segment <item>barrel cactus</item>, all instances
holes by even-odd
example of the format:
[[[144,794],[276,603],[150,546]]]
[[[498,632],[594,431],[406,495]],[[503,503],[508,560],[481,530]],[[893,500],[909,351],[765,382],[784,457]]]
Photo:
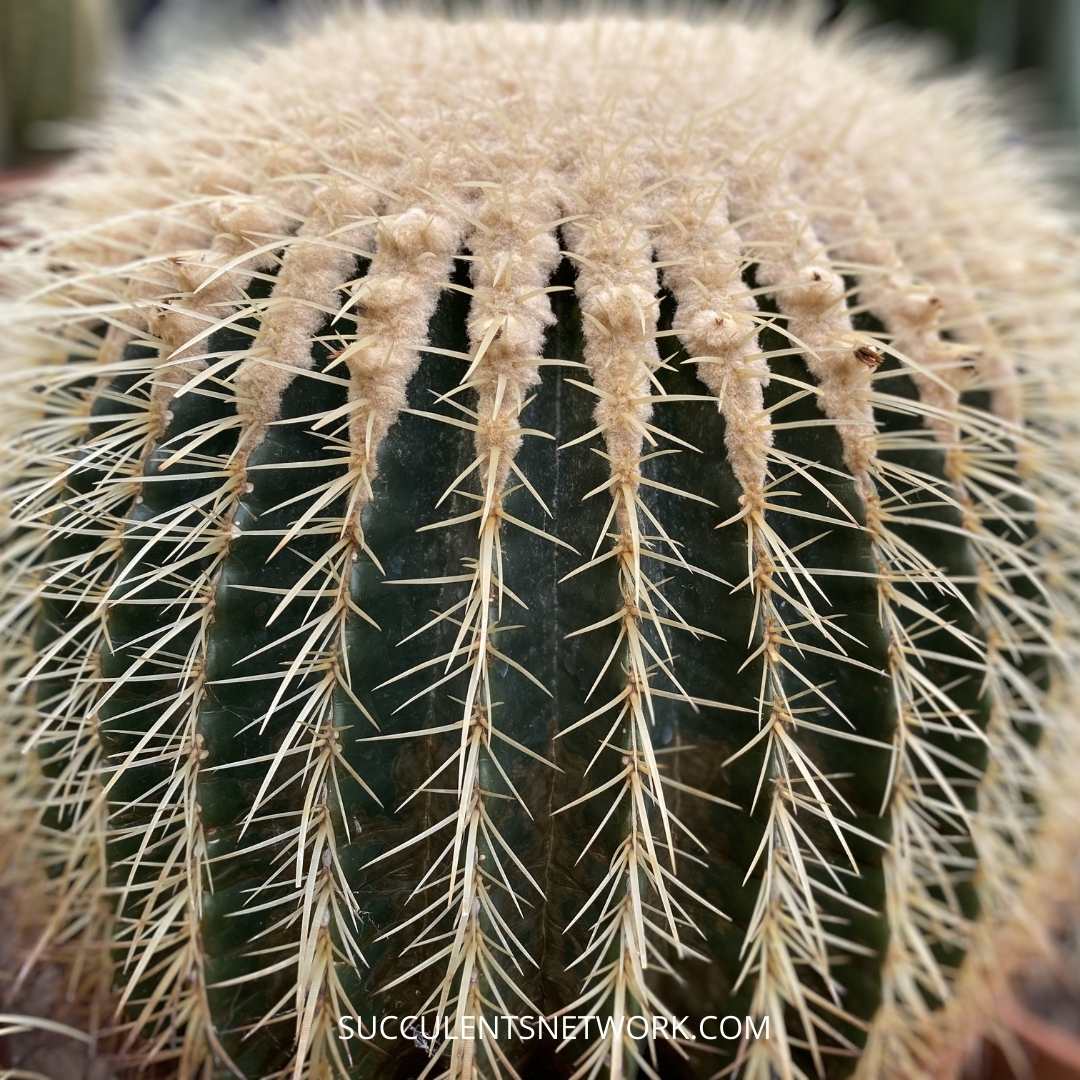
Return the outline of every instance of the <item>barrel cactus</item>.
[[[119,1074],[201,1077],[916,1077],[952,1075],[1066,901],[1077,816],[1077,405],[1075,241],[1044,161],[999,117],[975,80],[927,78],[922,55],[795,17],[429,17],[352,12],[272,48],[179,77],[118,110],[80,158],[19,210],[4,269],[5,454],[3,811],[7,887],[35,934],[14,976],[17,989],[53,963]]]

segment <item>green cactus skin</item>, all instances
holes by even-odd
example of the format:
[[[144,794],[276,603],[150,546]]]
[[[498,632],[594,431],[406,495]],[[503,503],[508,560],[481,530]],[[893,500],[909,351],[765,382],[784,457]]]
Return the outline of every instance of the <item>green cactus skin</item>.
[[[1068,221],[1041,188],[1040,162],[1013,146],[970,86],[911,83],[916,64],[788,20],[439,21],[348,15],[256,59],[234,62],[117,120],[93,155],[20,211],[21,244],[4,264],[18,285],[2,367],[10,420],[3,627],[7,680],[0,825],[16,842],[3,870],[36,910],[41,935],[15,986],[44,958],[64,963],[115,1068],[190,1077],[584,1076],[905,1077],[952,1075],[1066,890],[1077,808],[1066,767],[1080,737],[1070,709],[1076,643],[1075,290]],[[464,1036],[507,1015],[582,1017],[569,1040]],[[339,1019],[417,1016],[449,1037],[339,1039]],[[706,1017],[739,1017],[743,1038],[638,1041],[621,1025],[630,1016],[704,1035]],[[360,75],[325,108],[336,40],[348,41]]]

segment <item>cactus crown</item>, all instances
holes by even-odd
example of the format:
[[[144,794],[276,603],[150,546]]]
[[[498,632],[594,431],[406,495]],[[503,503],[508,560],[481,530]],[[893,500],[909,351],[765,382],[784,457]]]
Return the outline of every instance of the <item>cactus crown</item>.
[[[1036,158],[1013,140],[970,81],[925,81],[919,55],[814,32],[810,19],[436,19],[343,15],[291,43],[161,87],[118,116],[80,160],[23,209],[4,268],[21,297],[4,311],[5,462],[3,824],[16,843],[7,866],[45,921],[19,980],[44,956],[65,957],[82,999],[110,1001],[101,1026],[136,1067],[160,1062],[183,1077],[377,1075],[428,1068],[451,1075],[701,1076],[727,1066],[748,1077],[943,1075],[1060,897],[1062,854],[1075,839],[1076,559],[1076,287],[1071,232]],[[509,1039],[433,1039],[410,1069],[403,1042],[338,1040],[340,1016],[417,1012],[449,1023],[556,1010],[591,1018],[561,1053]],[[768,1016],[771,1036],[713,1045],[720,1058],[628,1036],[624,1017]]]

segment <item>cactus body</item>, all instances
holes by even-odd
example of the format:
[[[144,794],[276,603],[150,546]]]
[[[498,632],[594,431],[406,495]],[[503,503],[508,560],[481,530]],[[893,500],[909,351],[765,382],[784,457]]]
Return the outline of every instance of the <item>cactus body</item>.
[[[223,68],[118,120],[99,148],[21,214],[27,238],[6,266],[21,283],[3,363],[11,414],[4,622],[7,664],[4,827],[21,835],[8,868],[40,902],[40,954],[68,958],[75,989],[116,1011],[120,1061],[199,1076],[704,1076],[728,1067],[744,1077],[947,1075],[1060,898],[1076,798],[1063,779],[1079,736],[1068,710],[1075,664],[1075,294],[1067,229],[1031,156],[1012,147],[970,86],[912,83],[916,65],[790,21],[435,21],[350,15],[279,50]],[[338,1038],[340,1017],[422,1016],[413,1038]],[[509,1033],[505,1016],[577,1015],[567,1044]],[[716,1040],[722,1016],[739,1017],[737,1037]]]

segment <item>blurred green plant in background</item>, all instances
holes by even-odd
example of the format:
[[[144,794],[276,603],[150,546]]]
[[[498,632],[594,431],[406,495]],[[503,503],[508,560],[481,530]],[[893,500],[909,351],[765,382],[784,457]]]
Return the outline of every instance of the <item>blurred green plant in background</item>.
[[[987,21],[1000,17],[1002,9],[1009,6],[1010,0],[850,0],[833,4],[834,9],[854,8],[862,10],[873,22],[895,25],[917,30],[929,30],[939,35],[947,42],[951,52],[951,59],[966,60],[975,56],[979,47],[980,26]]]
[[[977,45],[979,53],[988,57],[998,70],[1037,71],[1044,92],[1053,107],[1057,124],[1080,130],[1080,4],[1075,0],[984,0],[985,15],[979,23]]]
[[[948,45],[951,60],[963,62],[975,61],[997,74],[1021,73],[1044,107],[1044,121],[1060,128],[1080,129],[1080,3],[1075,0],[855,0],[851,4],[837,3],[834,8],[853,7],[864,10],[873,22],[891,24],[934,33]]]
[[[0,0],[0,167],[22,166],[45,154],[61,149],[64,144],[63,125],[92,116],[99,103],[100,90],[113,40],[114,0]]]

